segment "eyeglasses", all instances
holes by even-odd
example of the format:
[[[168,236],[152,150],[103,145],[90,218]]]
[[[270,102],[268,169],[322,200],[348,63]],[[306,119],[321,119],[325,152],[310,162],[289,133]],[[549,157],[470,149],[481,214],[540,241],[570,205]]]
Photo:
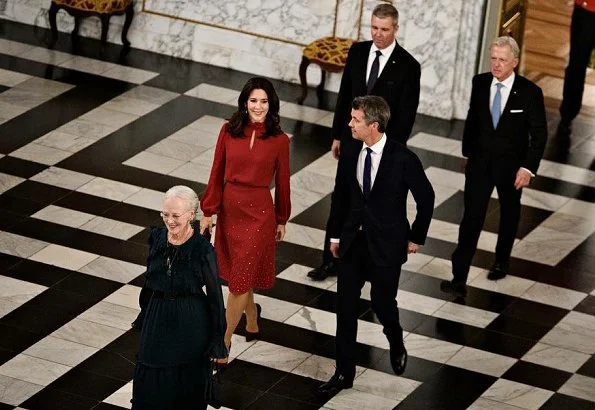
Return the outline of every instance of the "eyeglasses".
[[[191,211],[187,211],[181,214],[171,214],[163,212],[160,212],[160,215],[162,219],[166,221],[170,219],[171,219],[174,221],[179,221],[181,217]]]

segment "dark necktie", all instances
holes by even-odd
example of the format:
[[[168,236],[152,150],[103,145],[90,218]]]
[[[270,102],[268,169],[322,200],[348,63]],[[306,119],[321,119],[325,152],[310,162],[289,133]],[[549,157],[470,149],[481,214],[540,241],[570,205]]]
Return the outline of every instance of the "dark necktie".
[[[366,150],[367,151],[364,163],[363,182],[363,193],[365,198],[367,199],[369,195],[371,188],[371,157],[372,149],[368,147]]]
[[[495,84],[497,88],[494,98],[491,109],[491,113],[493,122],[493,126],[495,130],[496,129],[501,115],[501,89],[504,85],[501,83],[497,83]]]
[[[371,68],[367,84],[367,93],[370,94],[378,77],[379,73],[379,58],[382,54],[380,50],[376,50],[376,57],[373,62]]]

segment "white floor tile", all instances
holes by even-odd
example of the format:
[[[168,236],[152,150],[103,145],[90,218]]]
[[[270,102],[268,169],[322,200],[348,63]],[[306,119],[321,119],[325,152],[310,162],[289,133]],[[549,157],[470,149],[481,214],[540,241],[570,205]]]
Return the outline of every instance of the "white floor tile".
[[[128,184],[97,177],[86,184],[78,188],[77,191],[104,198],[111,199],[117,201],[122,201],[141,190],[141,188],[133,185]]]
[[[544,389],[504,379],[499,379],[481,395],[486,399],[517,406],[526,409],[538,410],[554,393]]]
[[[238,358],[249,362],[269,367],[288,372],[290,372],[297,367],[311,355],[305,352],[276,345],[261,341],[259,341],[242,353]]]
[[[143,273],[147,269],[143,266],[102,256],[100,256],[79,269],[79,271],[90,275],[122,283],[128,283]]]
[[[80,227],[95,217],[94,215],[57,206],[53,205],[50,205],[31,215],[32,219],[33,218],[71,227]]]
[[[146,170],[163,174],[167,174],[171,172],[185,164],[185,161],[176,159],[169,157],[152,153],[147,151],[143,151],[128,159],[122,164],[129,166]]]
[[[530,300],[570,310],[580,303],[588,294],[576,291],[537,282],[520,296],[524,299]]]
[[[58,149],[35,143],[30,143],[10,153],[10,156],[47,165],[54,165],[72,155],[72,153],[67,151]]]
[[[80,317],[72,320],[51,334],[54,337],[101,349],[122,335],[126,331],[130,329],[130,325],[125,329],[121,329],[108,325],[106,325],[82,319]]]
[[[79,316],[80,319],[127,331],[131,328],[131,324],[137,317],[140,309],[135,309],[102,301],[92,307]]]
[[[71,369],[71,367],[26,355],[20,354],[0,366],[0,374],[6,376],[27,382],[43,386],[46,386]]]
[[[560,393],[576,397],[593,402],[595,402],[595,379],[590,377],[578,374],[574,374],[558,391]]]
[[[54,244],[51,244],[28,258],[32,260],[76,271],[98,257],[98,255],[83,251]]]
[[[123,202],[129,204],[138,206],[149,209],[155,210],[156,212],[160,212],[163,208],[164,193],[157,191],[145,188],[144,188],[139,191],[125,199]]]
[[[43,389],[44,386],[16,379],[8,376],[0,375],[0,402],[10,405],[16,406],[24,402],[38,392]]]
[[[143,230],[145,228],[139,226],[98,216],[92,219],[80,227],[79,229],[119,239],[126,240],[132,237]]]
[[[31,180],[67,189],[75,190],[93,179],[94,177],[90,175],[77,172],[57,167],[50,167],[30,178]]]
[[[468,347],[463,347],[446,363],[448,364],[457,367],[497,377],[499,377],[515,364],[517,360],[512,358],[472,348]]]
[[[51,336],[47,336],[24,351],[23,354],[45,360],[69,366],[76,366],[92,355],[96,353],[99,349]]]
[[[3,173],[0,172],[0,194],[1,194],[7,191],[16,186],[26,180],[23,178]]]
[[[591,357],[587,354],[578,352],[542,343],[536,343],[522,358],[521,360],[569,372],[575,372]]]
[[[49,243],[15,234],[7,232],[0,231],[0,252],[24,258],[27,258],[35,254],[49,245]]]

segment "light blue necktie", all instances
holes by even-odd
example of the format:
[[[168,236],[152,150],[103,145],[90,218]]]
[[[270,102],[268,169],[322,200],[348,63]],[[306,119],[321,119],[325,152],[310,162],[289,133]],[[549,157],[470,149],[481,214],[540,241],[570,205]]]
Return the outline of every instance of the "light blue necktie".
[[[496,129],[501,115],[501,89],[504,85],[501,83],[496,83],[497,90],[496,91],[491,109],[491,114],[493,122],[494,129]]]

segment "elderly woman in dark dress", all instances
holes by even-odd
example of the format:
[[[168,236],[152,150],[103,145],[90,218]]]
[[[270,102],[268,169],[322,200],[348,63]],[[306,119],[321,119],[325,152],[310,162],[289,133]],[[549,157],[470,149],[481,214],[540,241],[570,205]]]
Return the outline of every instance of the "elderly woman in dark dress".
[[[174,186],[166,192],[161,215],[165,226],[152,228],[149,237],[149,252],[145,281],[140,298],[141,312],[133,325],[142,332],[133,383],[132,409],[178,410],[183,409],[206,409],[205,388],[211,367],[210,360],[228,356],[223,339],[226,327],[223,299],[217,269],[215,253],[210,243],[192,226],[198,207],[198,196],[192,189],[184,186]]]

